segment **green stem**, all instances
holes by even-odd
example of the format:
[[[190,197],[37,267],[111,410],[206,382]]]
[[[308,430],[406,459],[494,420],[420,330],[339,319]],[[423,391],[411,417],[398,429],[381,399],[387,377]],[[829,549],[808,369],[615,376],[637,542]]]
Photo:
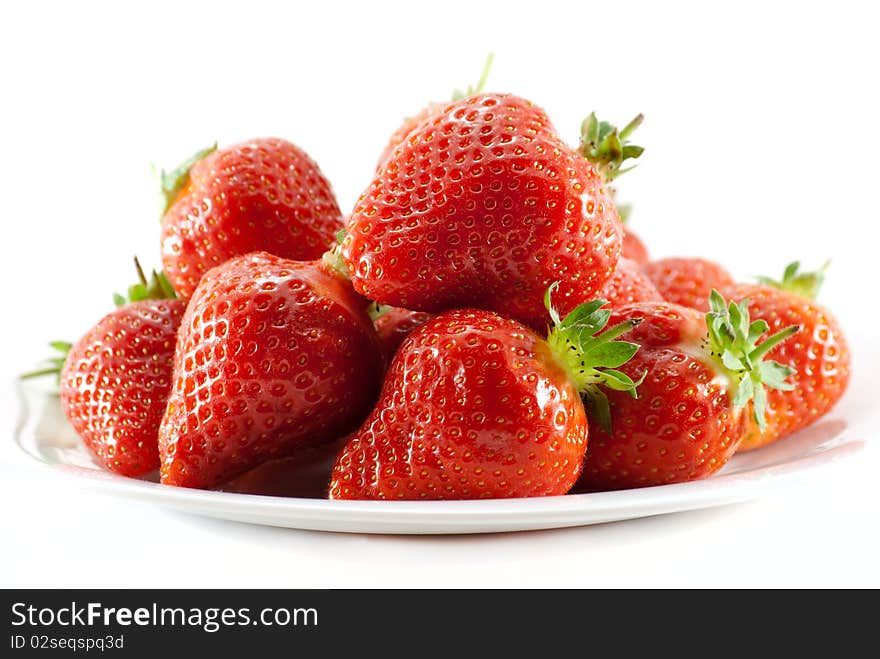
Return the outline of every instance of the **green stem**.
[[[494,60],[494,53],[490,52],[487,56],[480,78],[475,88],[474,93],[481,93],[484,88],[486,82]]]
[[[621,141],[625,141],[642,123],[644,119],[644,115],[640,113],[632,120],[619,132],[619,136]]]
[[[765,355],[778,345],[793,335],[801,330],[801,326],[797,325],[792,325],[770,336],[757,347],[748,354],[750,361],[757,362]]]
[[[644,318],[634,318],[617,324],[595,337],[595,340],[597,344],[603,343],[611,341],[628,332],[643,322]]]
[[[469,85],[464,92],[458,89],[454,90],[450,100],[454,101],[458,101],[462,99],[482,92],[489,75],[494,58],[494,53],[490,52],[487,57],[484,66],[477,84],[474,86]]]
[[[33,371],[22,374],[19,377],[20,380],[24,380],[51,375],[57,375],[60,371],[60,369],[56,367],[47,368]]]
[[[167,277],[163,273],[157,276],[157,282],[163,297],[167,299],[175,299],[177,295]]]
[[[147,279],[137,256],[134,256],[134,263],[139,280],[141,284],[145,287],[149,286],[148,285]]]
[[[56,375],[60,381],[60,375],[69,352],[73,345],[68,342],[62,341],[54,341],[50,343],[50,347],[59,354],[53,357],[43,360],[43,362],[46,366],[23,374],[18,377],[22,380],[26,380],[49,375]]]
[[[150,299],[175,299],[177,296],[164,273],[160,271],[152,270],[150,278],[148,279],[136,255],[134,261],[139,282],[128,288],[127,295],[113,294],[114,304],[119,307],[128,303]]]

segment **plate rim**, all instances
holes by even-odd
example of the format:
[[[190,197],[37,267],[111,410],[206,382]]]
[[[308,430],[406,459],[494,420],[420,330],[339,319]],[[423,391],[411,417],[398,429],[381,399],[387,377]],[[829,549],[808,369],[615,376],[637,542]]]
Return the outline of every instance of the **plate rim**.
[[[354,532],[424,534],[447,533],[473,533],[513,530],[504,526],[519,517],[541,517],[528,523],[512,524],[522,529],[589,525],[601,521],[576,521],[573,516],[593,510],[608,521],[676,512],[746,501],[805,476],[829,462],[857,454],[864,448],[866,441],[848,434],[830,438],[789,459],[742,471],[716,474],[708,478],[688,482],[619,490],[540,497],[467,500],[428,500],[382,501],[342,500],[250,494],[176,487],[145,480],[125,477],[102,469],[51,461],[27,443],[27,428],[35,417],[23,386],[19,386],[20,411],[14,434],[14,442],[25,455],[48,468],[96,488],[110,489],[123,496],[170,507],[189,513],[239,521],[266,516],[299,515],[299,519],[288,525],[265,520],[250,522],[293,528],[338,531],[351,527]],[[317,525],[304,524],[302,517],[325,522]],[[444,524],[456,529],[444,531]],[[467,527],[485,525],[473,531]]]

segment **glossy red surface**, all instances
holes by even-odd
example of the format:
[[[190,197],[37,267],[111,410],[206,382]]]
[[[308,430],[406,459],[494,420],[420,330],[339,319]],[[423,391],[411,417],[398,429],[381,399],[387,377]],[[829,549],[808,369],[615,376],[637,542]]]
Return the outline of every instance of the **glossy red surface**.
[[[157,436],[170,388],[175,341],[178,327],[186,305],[181,300],[145,300],[128,304],[108,314],[84,335],[70,350],[61,375],[59,390],[65,414],[86,445],[107,469],[126,476],[143,476],[159,467]]]
[[[162,462],[161,475],[163,483],[191,487],[212,487],[267,460],[287,456],[300,447],[332,441],[358,425],[373,404],[381,382],[384,360],[377,336],[362,301],[344,280],[320,262],[295,262],[260,252],[233,259],[206,274],[189,303],[181,325],[175,358],[173,386],[159,439]]]
[[[640,302],[663,301],[663,298],[648,276],[641,271],[637,263],[626,258],[621,258],[614,272],[602,288],[596,295],[597,298],[607,300],[612,308]]]
[[[594,296],[612,273],[620,254],[622,228],[607,190],[593,165],[562,143],[543,110],[516,96],[483,94],[450,104],[412,132],[385,164],[354,207],[342,249],[355,289],[381,304],[431,312],[468,306],[490,309],[543,331],[548,319],[542,297],[550,284],[561,282],[556,298],[562,314]]]
[[[294,260],[318,259],[334,242],[336,234],[343,226],[342,216],[330,185],[314,161],[303,151],[289,142],[275,138],[254,140],[216,151],[197,163],[191,170],[189,180],[162,220],[161,245],[164,270],[179,295],[189,299],[205,272],[232,257],[260,250]]]
[[[577,479],[587,442],[586,416],[578,394],[541,339],[525,327],[488,311],[462,310],[444,313],[413,332],[403,343],[392,363],[378,404],[339,457],[333,473],[329,496],[336,499],[464,499],[538,496],[566,493]]]
[[[700,258],[665,258],[647,264],[642,268],[666,301],[690,307],[704,312],[709,310],[708,300],[712,289],[721,289],[732,284],[734,280],[724,267],[715,262]]]
[[[629,306],[613,313],[609,325],[636,317],[644,318],[642,323],[623,337],[642,345],[633,359],[620,368],[635,380],[647,372],[647,376],[638,389],[637,400],[624,392],[607,391],[611,409],[611,435],[592,423],[589,449],[576,490],[602,490],[631,488],[694,480],[708,476],[721,468],[734,453],[741,440],[746,414],[733,408],[727,380],[719,376],[711,357],[703,352],[701,340],[706,328],[702,315],[693,309],[664,303],[648,303]]]

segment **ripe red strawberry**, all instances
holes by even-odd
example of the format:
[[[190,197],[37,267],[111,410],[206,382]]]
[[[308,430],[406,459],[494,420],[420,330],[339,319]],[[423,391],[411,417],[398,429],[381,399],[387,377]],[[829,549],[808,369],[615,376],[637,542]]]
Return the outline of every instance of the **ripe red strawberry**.
[[[605,284],[599,293],[599,297],[607,301],[614,308],[634,303],[664,300],[650,279],[640,269],[638,264],[626,258],[620,258],[617,267],[611,277]]]
[[[709,307],[708,302],[710,294],[713,289],[720,291],[734,282],[730,274],[720,264],[701,258],[666,258],[648,263],[642,268],[666,301],[703,311],[707,311]]]
[[[481,94],[450,104],[414,130],[382,167],[373,183],[356,203],[341,249],[356,290],[381,304],[431,312],[466,306],[490,309],[536,328],[543,328],[549,319],[541,301],[548,286],[559,280],[559,305],[563,313],[592,298],[614,271],[621,249],[621,227],[599,169],[561,142],[545,113],[528,101],[511,95]],[[597,161],[607,180],[619,171],[621,162],[636,155],[635,147],[610,148],[607,143],[621,144],[618,132],[596,122]]]
[[[323,262],[295,262],[262,252],[234,258],[205,274],[188,305],[179,334],[174,363],[173,386],[159,434],[162,483],[188,487],[211,488],[270,459],[284,457],[301,448],[331,441],[351,430],[365,417],[377,394],[385,361],[365,304],[338,272]]]
[[[393,357],[403,340],[416,328],[423,324],[433,316],[429,313],[413,311],[394,307],[381,307],[378,314],[374,319],[376,330],[384,349],[384,353],[389,361]]]
[[[772,331],[795,322],[804,328],[794,339],[777,346],[769,353],[770,357],[794,370],[794,387],[790,390],[772,390],[767,393],[767,426],[763,431],[752,423],[740,448],[750,450],[771,443],[811,424],[829,412],[846,391],[850,379],[851,356],[847,341],[839,323],[829,310],[814,301],[824,277],[824,268],[816,272],[799,272],[799,265],[796,261],[788,266],[781,280],[761,278],[762,284],[738,284],[727,287],[725,293],[736,301],[746,299],[754,313],[767,320]]]
[[[334,237],[343,227],[342,217],[330,185],[316,164],[305,152],[285,140],[270,138],[254,140],[217,151],[210,149],[200,152],[175,171],[163,175],[163,190],[167,203],[162,224],[161,246],[165,271],[177,292],[184,298],[190,298],[204,272],[232,257],[261,250],[289,259],[308,260],[319,258],[333,242]]]
[[[578,477],[589,433],[579,389],[593,400],[603,398],[599,384],[633,393],[637,384],[615,368],[631,357],[638,346],[613,339],[631,328],[635,320],[600,333],[610,314],[601,300],[577,307],[564,321],[552,310],[554,326],[546,342],[525,326],[489,311],[468,309],[446,312],[430,320],[407,337],[394,358],[376,407],[337,459],[330,486],[331,499],[459,499],[518,497],[565,494]]]
[[[53,367],[27,375],[59,373],[59,393],[65,415],[88,448],[107,469],[124,476],[139,477],[159,467],[157,436],[169,391],[176,334],[185,306],[184,301],[164,298],[174,294],[161,274],[154,273],[149,283],[138,266],[142,283],[131,288],[127,299],[116,295],[118,308],[103,318],[73,345],[57,342],[52,345],[63,354],[54,360]]]
[[[429,104],[414,115],[405,119],[401,126],[392,134],[379,159],[377,169],[381,167],[393,152],[415,128],[442,111],[447,106],[446,102],[435,103]],[[489,74],[494,56],[491,52],[487,57],[478,84],[469,87],[463,92],[456,89],[450,99],[454,102],[482,92]]]
[[[623,235],[623,239],[622,256],[631,260],[641,266],[646,265],[650,260],[650,256],[647,248],[644,243],[628,226],[624,226]]]
[[[795,333],[798,326],[789,327],[754,345],[768,328],[763,319],[751,322],[746,304],[725,306],[724,300],[713,292],[712,310],[704,317],[694,309],[669,303],[643,303],[621,308],[612,314],[612,322],[622,322],[636,317],[645,319],[627,336],[642,348],[622,370],[631,375],[646,372],[647,376],[638,388],[638,399],[609,391],[611,433],[599,426],[593,435],[577,489],[596,490],[631,488],[687,481],[706,477],[721,468],[733,454],[743,438],[750,416],[763,422],[766,388],[791,388],[785,380],[791,373],[789,368],[771,361],[762,361],[768,349]],[[751,406],[751,415],[744,409]]]

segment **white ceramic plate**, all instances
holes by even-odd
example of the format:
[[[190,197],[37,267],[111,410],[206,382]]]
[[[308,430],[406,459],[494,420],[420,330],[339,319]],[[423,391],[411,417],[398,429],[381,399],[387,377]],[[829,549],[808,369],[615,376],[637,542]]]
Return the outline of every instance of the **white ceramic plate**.
[[[531,530],[577,526],[697,509],[744,501],[803,478],[817,467],[858,452],[865,443],[853,434],[855,430],[838,412],[786,440],[760,450],[736,456],[721,472],[703,481],[631,490],[528,499],[428,502],[361,502],[263,496],[185,489],[115,475],[97,467],[64,417],[57,397],[35,386],[22,387],[22,415],[16,442],[30,456],[52,468],[117,495],[153,502],[182,512],[242,522],[292,528],[344,532],[415,534],[479,533]]]

